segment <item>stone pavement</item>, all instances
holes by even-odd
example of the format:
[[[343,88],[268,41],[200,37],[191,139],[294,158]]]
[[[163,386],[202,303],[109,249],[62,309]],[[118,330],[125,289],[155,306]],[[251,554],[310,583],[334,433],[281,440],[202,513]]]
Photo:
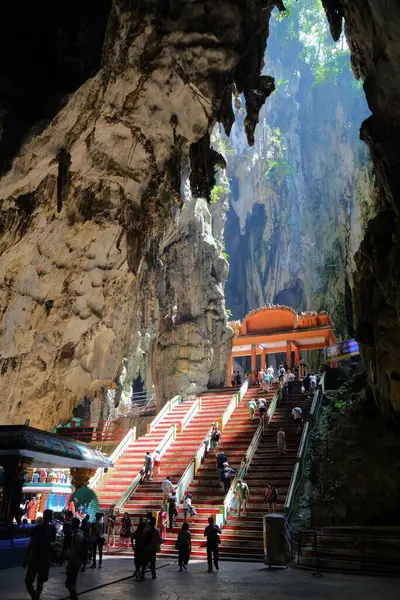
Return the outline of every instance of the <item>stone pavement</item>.
[[[220,562],[220,572],[207,573],[205,562],[190,562],[187,572],[179,573],[177,565],[172,561],[158,561],[158,579],[153,581],[148,573],[149,579],[143,582],[136,582],[131,578],[133,562],[130,558],[106,558],[102,570],[91,570],[79,575],[78,588],[82,600],[127,600],[131,598],[138,600],[249,600],[264,600],[269,597],[278,600],[340,600],[399,600],[399,578],[332,574],[326,572],[322,578],[314,578],[312,572],[294,569],[276,569],[270,570],[260,563]],[[30,600],[24,585],[24,572],[21,567],[0,571],[0,600]],[[65,574],[63,568],[53,568],[49,581],[45,587],[41,600],[63,600],[69,597],[64,585]]]

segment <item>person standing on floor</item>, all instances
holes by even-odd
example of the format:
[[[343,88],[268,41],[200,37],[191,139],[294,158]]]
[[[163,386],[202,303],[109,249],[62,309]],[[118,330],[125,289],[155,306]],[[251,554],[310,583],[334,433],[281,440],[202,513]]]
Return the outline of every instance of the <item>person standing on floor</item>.
[[[159,450],[154,451],[153,460],[153,475],[157,476],[161,474],[161,454]]]
[[[161,507],[158,516],[158,523],[157,523],[160,533],[161,538],[164,542],[166,538],[167,526],[167,513],[165,509],[165,505],[161,505]]]
[[[166,476],[166,479],[162,481],[161,487],[163,496],[162,501],[164,505],[168,499],[171,489],[174,488],[169,476]]]
[[[72,531],[70,549],[67,566],[65,587],[70,591],[70,600],[78,600],[78,595],[76,589],[77,579],[80,568],[84,562],[87,551],[87,547],[85,550],[85,540],[81,530],[79,530],[80,523],[79,518],[75,517],[71,520]]]
[[[132,523],[128,512],[125,512],[123,516],[121,524],[120,537],[120,548],[127,548],[132,534]]]
[[[144,568],[146,568],[145,557],[145,533],[146,525],[143,520],[139,522],[137,528],[133,533],[132,537],[132,541],[134,556],[135,571],[132,576],[139,580],[141,579],[141,572],[144,563]]]
[[[295,407],[294,407],[292,411],[292,415],[294,419],[294,422],[297,428],[297,432],[300,433],[302,428],[303,412],[301,408],[297,406]]]
[[[161,551],[161,546],[162,542],[159,530],[155,527],[156,521],[155,517],[151,517],[150,521],[150,525],[145,531],[144,561],[142,565],[141,572],[141,580],[145,580],[145,573],[146,565],[150,563],[150,568],[153,579],[157,579],[156,570],[156,554]]]
[[[286,454],[286,438],[285,433],[282,427],[278,430],[277,437],[277,444],[278,456],[282,456]]]
[[[26,589],[33,600],[39,600],[42,592],[44,583],[48,581],[51,553],[52,547],[56,540],[56,528],[52,523],[53,515],[52,511],[47,509],[43,513],[43,522],[39,525],[35,526],[33,529],[23,565],[26,570],[25,583]],[[37,580],[36,591],[33,586],[36,577]]]
[[[92,557],[92,563],[91,568],[96,568],[96,555],[97,549],[99,556],[99,568],[102,568],[102,564],[103,546],[105,541],[104,534],[104,528],[103,517],[102,513],[98,512],[95,516],[95,522],[91,526]]]
[[[218,453],[217,458],[217,468],[219,476],[219,480],[222,485],[223,485],[224,481],[224,463],[228,462],[228,459],[226,453],[222,451]]]
[[[176,494],[174,488],[172,488],[169,495],[167,503],[168,513],[168,526],[171,530],[175,525],[175,521],[177,517],[178,513],[176,503],[177,499]]]
[[[247,507],[247,503],[250,497],[250,494],[248,485],[240,479],[238,479],[236,490],[238,494],[239,509],[238,507],[238,519],[241,515],[241,511],[243,511],[243,516],[245,516]]]
[[[219,570],[219,549],[218,547],[221,542],[220,536],[221,532],[220,528],[214,523],[214,519],[210,516],[208,519],[208,524],[204,531],[204,535],[206,538],[207,560],[208,564],[208,572],[212,572],[213,568],[213,562],[216,570]]]
[[[180,572],[187,569],[187,565],[189,561],[190,557],[191,549],[191,535],[189,531],[189,524],[186,522],[184,522],[176,540],[175,549],[178,550],[178,563]]]
[[[110,547],[110,538],[112,538],[112,542],[111,546],[115,547],[115,529],[117,517],[114,511],[115,511],[115,507],[111,507],[107,515],[107,546]]]
[[[81,571],[84,572],[86,568],[87,563],[90,559],[91,555],[91,525],[89,521],[90,518],[88,514],[82,520],[80,526],[80,530],[83,536],[82,555],[82,566]]]
[[[65,561],[68,556],[69,548],[72,532],[72,528],[71,523],[73,516],[72,512],[68,510],[66,514],[66,519],[63,525],[62,532],[63,530],[63,555]]]
[[[252,399],[250,399],[248,403],[248,408],[249,418],[253,423],[255,415],[255,411],[257,407],[257,404],[253,397]]]

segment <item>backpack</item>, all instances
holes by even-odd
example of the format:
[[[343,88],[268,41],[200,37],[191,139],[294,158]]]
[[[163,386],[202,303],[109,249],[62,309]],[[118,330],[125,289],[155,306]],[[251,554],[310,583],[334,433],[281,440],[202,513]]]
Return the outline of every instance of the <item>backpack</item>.
[[[220,437],[220,433],[219,431],[215,431],[212,435],[212,441],[219,441]]]

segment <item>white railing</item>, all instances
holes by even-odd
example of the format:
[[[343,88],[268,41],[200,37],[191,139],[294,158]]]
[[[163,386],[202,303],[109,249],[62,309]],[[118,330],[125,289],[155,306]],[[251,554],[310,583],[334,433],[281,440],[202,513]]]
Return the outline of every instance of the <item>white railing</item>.
[[[109,457],[109,460],[114,464],[122,454],[136,439],[136,427],[132,427],[127,433],[118,445],[114,450]],[[88,487],[94,489],[101,480],[105,474],[104,468],[99,467],[96,471],[92,478],[88,481]]]
[[[179,430],[181,433],[190,422],[193,418],[201,409],[201,397],[200,397],[195,400],[195,401],[191,407],[183,418],[179,425]]]
[[[120,498],[116,503],[116,508],[120,511],[124,505],[134,493],[141,482],[143,478],[145,472],[145,468],[143,466],[142,468],[125,491]],[[157,447],[161,456],[165,453],[176,438],[176,426],[172,425],[168,430],[163,438],[159,443]]]
[[[177,504],[178,506],[184,496],[186,490],[195,477],[195,462],[193,459],[185,470],[178,483],[176,487],[176,499]]]
[[[221,423],[221,431],[222,431],[229,420],[232,414],[236,408],[238,404],[238,398],[237,394],[235,394],[230,401],[227,406],[222,416]]]
[[[199,447],[196,453],[194,458],[195,468],[195,476],[196,476],[201,465],[206,455],[211,447],[211,436],[213,429],[212,425],[206,435],[202,443]]]
[[[181,395],[176,395],[175,397],[168,401],[162,409],[156,416],[151,423],[147,425],[147,433],[152,433],[155,428],[164,418],[176,405],[181,403]]]
[[[193,458],[181,477],[176,487],[177,502],[178,504],[183,497],[187,488],[196,476],[201,465],[207,453],[211,447],[211,436],[213,428],[211,426],[195,454]]]
[[[247,378],[242,385],[238,393],[238,397],[239,403],[243,397],[244,397],[248,390],[250,380]]]

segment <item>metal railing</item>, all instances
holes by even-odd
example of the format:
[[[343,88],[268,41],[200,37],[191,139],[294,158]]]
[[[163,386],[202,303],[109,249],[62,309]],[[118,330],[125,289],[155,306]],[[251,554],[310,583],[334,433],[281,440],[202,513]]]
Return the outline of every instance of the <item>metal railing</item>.
[[[306,470],[306,466],[311,436],[314,426],[318,419],[320,409],[323,397],[325,393],[325,372],[321,378],[318,388],[315,390],[310,411],[311,421],[306,422],[303,429],[299,447],[296,459],[296,463],[293,471],[284,506],[284,511],[289,523],[292,515],[296,498],[301,485],[303,481]]]
[[[125,504],[134,493],[141,482],[145,473],[144,465],[142,468],[132,481],[131,483],[116,503],[116,509],[121,510]],[[172,425],[167,432],[161,441],[157,444],[157,448],[161,456],[163,455],[173,442],[176,438],[176,426]]]
[[[146,406],[153,402],[155,399],[155,395],[154,391],[144,391],[140,392],[136,392],[132,393],[131,397],[131,401],[132,407],[141,407]]]
[[[191,421],[201,409],[201,397],[198,397],[195,401],[192,406],[188,411],[179,424],[178,429],[179,432],[182,432]]]
[[[369,533],[367,527],[364,534],[349,532],[344,529],[339,533],[313,531],[291,532],[292,556],[298,566],[313,568],[318,572],[322,570],[347,571],[376,574],[400,574],[400,537],[399,533],[384,535],[377,529],[374,534],[373,527]]]
[[[127,433],[123,439],[110,455],[109,460],[114,464],[122,454],[136,439],[136,427],[132,427]],[[99,467],[96,471],[93,477],[89,480],[88,487],[94,489],[104,476],[105,472],[104,468]]]
[[[175,397],[168,401],[162,409],[156,416],[153,420],[147,427],[147,433],[151,433],[155,428],[163,419],[174,407],[182,402],[182,399],[180,395],[176,395]]]

